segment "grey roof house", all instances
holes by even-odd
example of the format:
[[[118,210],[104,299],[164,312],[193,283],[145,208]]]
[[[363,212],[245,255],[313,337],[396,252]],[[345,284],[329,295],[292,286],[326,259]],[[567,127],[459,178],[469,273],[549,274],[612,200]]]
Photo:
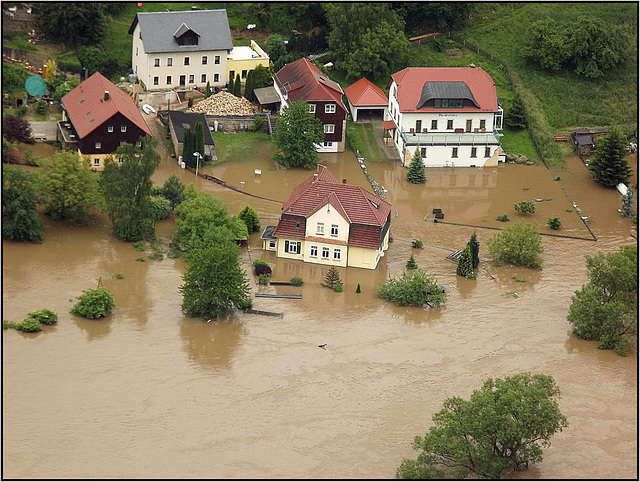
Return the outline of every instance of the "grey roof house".
[[[193,128],[196,122],[199,121],[204,125],[205,150],[205,158],[210,155],[210,159],[216,160],[215,151],[215,144],[205,116],[204,114],[188,113],[180,111],[169,111],[169,130],[176,152],[178,156],[182,155],[183,145],[185,132]]]
[[[212,86],[223,87],[227,80],[227,55],[233,48],[226,10],[197,10],[154,12],[141,12],[136,15],[128,32],[133,36],[132,49],[132,68],[134,73],[148,90],[192,89],[206,87],[207,81]]]

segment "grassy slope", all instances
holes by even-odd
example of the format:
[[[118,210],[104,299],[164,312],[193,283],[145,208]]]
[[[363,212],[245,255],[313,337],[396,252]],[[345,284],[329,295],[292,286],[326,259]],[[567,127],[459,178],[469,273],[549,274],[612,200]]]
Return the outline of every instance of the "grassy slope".
[[[550,125],[560,133],[568,133],[576,127],[591,127],[607,125],[636,125],[638,112],[637,53],[634,47],[628,62],[602,79],[591,80],[580,77],[568,70],[555,73],[545,72],[527,63],[522,56],[523,43],[527,37],[525,28],[536,20],[550,17],[559,22],[569,22],[584,16],[603,19],[607,23],[627,26],[634,39],[633,46],[637,45],[637,5],[628,3],[570,3],[561,2],[552,4],[532,3],[504,4],[479,4],[470,24],[458,34],[500,58],[516,70],[525,84],[540,101]],[[486,21],[481,16],[488,16]]]

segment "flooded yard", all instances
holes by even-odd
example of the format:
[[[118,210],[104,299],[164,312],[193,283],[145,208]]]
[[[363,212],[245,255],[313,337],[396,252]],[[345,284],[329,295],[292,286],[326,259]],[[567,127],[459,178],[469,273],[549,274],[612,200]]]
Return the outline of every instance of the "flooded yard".
[[[151,260],[128,244],[116,241],[105,218],[88,228],[73,228],[46,218],[45,241],[37,246],[3,241],[3,319],[19,321],[30,311],[46,307],[58,311],[60,322],[38,334],[3,331],[3,477],[18,478],[392,478],[402,458],[416,456],[410,445],[415,435],[423,435],[446,398],[456,395],[467,398],[486,378],[507,376],[523,371],[553,375],[562,393],[560,407],[570,426],[552,438],[541,463],[518,475],[524,478],[633,478],[637,476],[637,353],[622,357],[571,336],[566,317],[572,294],[588,280],[583,256],[637,242],[631,221],[618,216],[619,193],[594,184],[578,158],[568,158],[566,171],[550,172],[542,166],[501,165],[486,169],[427,170],[427,185],[409,185],[404,179],[406,171],[393,162],[368,163],[369,173],[387,189],[392,208],[392,244],[376,270],[341,268],[345,291],[337,294],[320,286],[326,267],[283,259],[262,252],[259,233],[253,235],[241,258],[248,273],[251,259],[265,258],[274,270],[273,280],[305,279],[303,287],[259,287],[250,275],[253,291],[303,294],[301,300],[254,299],[254,309],[284,313],[281,319],[238,313],[211,324],[183,316],[179,288],[185,263],[180,259]],[[278,170],[266,150],[248,161],[204,167],[206,171],[262,199],[238,193],[181,170],[175,160],[165,155],[153,181],[158,185],[172,174],[225,201],[233,214],[249,203],[258,211],[262,225],[274,224],[291,189],[311,174],[305,170]],[[543,270],[539,271],[492,264],[485,244],[504,224],[494,219],[501,214],[520,220],[512,204],[527,199],[541,199],[528,222],[537,222],[542,233],[569,237],[543,236]],[[447,288],[448,298],[444,309],[400,308],[376,298],[373,290],[390,275],[399,275],[412,252],[417,262]],[[99,279],[114,295],[117,310],[105,320],[91,322],[68,314],[81,290],[94,288]],[[475,229],[480,245],[480,273],[476,281],[457,278],[454,264],[443,259],[453,250],[462,249]],[[352,152],[322,156],[321,162],[340,180],[370,188]],[[174,229],[173,218],[157,225],[159,241],[166,246]],[[545,224],[551,215],[561,218],[562,228],[554,233]],[[444,223],[433,223],[432,208],[445,212]],[[596,242],[573,206],[574,201],[588,220]],[[411,238],[423,239],[424,249],[411,249]],[[637,156],[629,157],[637,184]]]

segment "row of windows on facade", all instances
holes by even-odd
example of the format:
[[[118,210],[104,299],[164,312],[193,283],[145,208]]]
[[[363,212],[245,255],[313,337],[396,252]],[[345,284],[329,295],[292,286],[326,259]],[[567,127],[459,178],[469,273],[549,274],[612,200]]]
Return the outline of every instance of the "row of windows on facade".
[[[422,132],[422,120],[416,120],[415,127],[415,132]],[[473,124],[472,119],[466,119],[466,131],[469,132],[472,130]],[[453,119],[447,119],[446,130],[454,130]],[[438,120],[434,119],[435,120],[431,120],[431,130],[438,130]],[[486,120],[482,118],[479,122],[479,129],[486,129]]]
[[[336,111],[336,104],[325,104],[325,107],[324,112],[328,114],[337,112]],[[316,113],[316,105],[314,104],[309,104],[308,107],[308,112],[314,114]]]
[[[190,57],[186,55],[183,59],[183,65],[187,66],[190,65]],[[208,56],[201,56],[201,65],[208,65]],[[154,67],[161,67],[161,58],[154,58]],[[214,64],[219,65],[221,62],[221,56],[217,54],[214,58]],[[167,58],[167,62],[166,67],[173,67],[173,57]],[[136,56],[138,56],[139,49],[136,46]]]
[[[459,147],[452,147],[452,153],[451,158],[458,158]],[[484,157],[487,158],[491,156],[491,148],[488,146],[486,146],[484,152]],[[420,150],[422,159],[427,157],[427,147],[421,147]],[[477,147],[471,147],[471,153],[470,158],[477,158]]]
[[[301,242],[285,241],[284,252],[291,254],[301,254]],[[320,254],[321,259],[330,259],[330,247],[322,247]],[[341,257],[342,249],[340,248],[333,248],[333,261],[340,261]],[[313,258],[318,258],[318,245],[311,245],[310,248],[309,256]]]
[[[101,149],[102,145],[101,146],[101,142],[96,142],[95,145],[95,149]],[[141,141],[137,141],[136,144],[137,147],[141,147],[142,145]],[[124,145],[128,142],[124,141],[120,141],[120,146]]]
[[[195,74],[190,74],[188,78],[188,83],[191,84],[195,83]],[[172,85],[172,76],[168,75],[166,78],[166,85]],[[185,85],[186,75],[180,75],[180,85]],[[201,83],[207,83],[207,74],[201,74]],[[159,76],[153,76],[153,85],[159,85]],[[219,80],[219,74],[215,73],[213,77],[213,82],[218,84]]]
[[[324,236],[325,232],[325,226],[323,222],[317,222],[316,229],[316,235],[320,235]],[[336,224],[332,224],[331,227],[331,236],[336,237],[338,236],[339,230],[339,226]]]

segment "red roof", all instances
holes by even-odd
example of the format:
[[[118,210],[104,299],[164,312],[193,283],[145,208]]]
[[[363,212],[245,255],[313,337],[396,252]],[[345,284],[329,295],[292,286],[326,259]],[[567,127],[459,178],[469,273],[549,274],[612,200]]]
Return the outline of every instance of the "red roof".
[[[375,249],[379,246],[380,229],[384,226],[391,211],[391,205],[361,187],[340,183],[324,166],[320,171],[306,180],[294,189],[282,209],[283,214],[274,234],[279,237],[304,237],[304,221],[327,204],[331,204],[343,217],[351,225],[357,225],[370,226],[376,228],[377,237],[369,244],[375,244]],[[294,229],[295,222],[301,222],[300,228]],[[350,236],[349,244],[353,244]]]
[[[346,109],[342,102],[341,96],[343,92],[339,84],[331,80],[311,62],[305,58],[296,61],[288,63],[274,75],[274,81],[281,92],[288,92],[289,99],[293,102],[303,101],[335,101],[346,113]]]
[[[388,98],[382,89],[365,78],[362,78],[345,89],[344,92],[352,106],[358,107],[373,106],[382,106],[386,107],[388,104]]]
[[[150,131],[132,98],[98,72],[96,72],[68,94],[62,97],[61,101],[79,137],[83,138],[117,113],[121,114],[147,134],[151,135]],[[105,101],[105,90],[110,94]]]
[[[401,112],[443,112],[443,109],[424,107],[417,109],[425,82],[465,82],[471,91],[480,108],[473,106],[455,109],[456,112],[498,112],[498,105],[495,84],[489,75],[482,68],[476,67],[409,67],[393,74],[392,79],[398,86],[398,101]]]

